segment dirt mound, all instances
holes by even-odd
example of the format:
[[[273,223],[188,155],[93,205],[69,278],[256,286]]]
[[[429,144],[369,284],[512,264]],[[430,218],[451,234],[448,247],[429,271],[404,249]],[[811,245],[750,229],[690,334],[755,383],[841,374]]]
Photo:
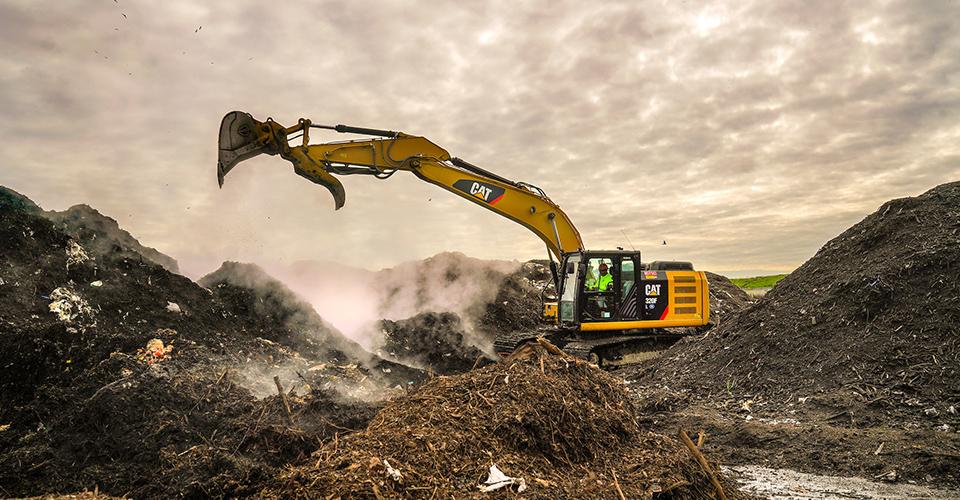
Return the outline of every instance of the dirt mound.
[[[626,497],[638,498],[669,489],[662,497],[707,498],[712,490],[708,476],[680,442],[639,429],[623,382],[589,364],[563,354],[550,346],[530,345],[517,353],[507,361],[457,376],[436,378],[409,395],[392,400],[366,429],[320,447],[306,465],[288,470],[280,476],[281,485],[266,494],[278,497],[411,497],[482,497],[479,487],[494,464],[508,476],[523,480],[527,493],[537,497],[616,497],[619,488]],[[727,485],[727,494],[736,493]]]
[[[956,382],[960,368],[960,181],[937,187],[917,197],[894,200],[826,244],[814,257],[788,276],[754,306],[697,342],[683,342],[658,360],[642,380],[684,390],[697,397],[742,403],[754,414],[764,411],[784,415],[809,413],[827,417],[834,425],[862,426],[880,423],[952,430],[960,426],[960,386]]]
[[[99,255],[111,254],[132,259],[146,259],[174,273],[180,273],[177,261],[153,248],[144,246],[128,232],[120,228],[116,220],[102,214],[90,206],[81,204],[60,212],[54,211],[45,212],[44,216],[51,220],[61,229],[77,241],[89,252]]]
[[[229,306],[230,314],[244,319],[245,325],[252,325],[255,329],[254,333],[270,340],[291,344],[299,352],[341,363],[356,362],[359,356],[368,357],[359,345],[347,339],[331,325],[323,320],[312,307],[280,282],[274,279],[254,264],[225,262],[217,270],[201,278],[197,283],[213,292],[214,296]]]
[[[290,318],[288,310],[250,312],[224,294],[220,296],[146,259],[123,252],[101,253],[88,249],[45,217],[29,200],[2,190],[0,200],[0,310],[0,479],[4,496],[76,491],[96,487],[111,495],[156,496],[235,496],[258,492],[282,464],[308,454],[324,440],[364,424],[381,405],[346,399],[337,394],[372,379],[378,366],[360,367],[354,358],[315,358],[324,348],[307,328],[289,328],[291,321],[273,324],[265,318]],[[280,374],[284,392],[295,389],[288,397],[289,415],[279,396],[259,397],[251,393],[250,377],[257,372],[267,381]]]
[[[36,214],[42,213],[42,209],[31,200],[25,196],[15,191],[4,186],[0,186],[0,211],[15,211]]]
[[[525,263],[516,271],[507,275],[501,280],[495,298],[484,306],[484,311],[477,321],[477,327],[488,338],[492,339],[497,332],[505,332],[533,330],[541,325],[543,308],[540,293],[546,288],[547,293],[553,294],[552,276],[546,261],[534,260]]]
[[[325,362],[324,372],[334,376],[338,371],[337,365],[346,366],[357,365],[358,370],[383,385],[389,386],[420,381],[426,376],[421,370],[383,359],[368,352],[359,345],[347,338],[317,314],[313,307],[279,281],[273,278],[256,265],[247,263],[225,262],[220,268],[200,279],[198,283],[213,292],[214,297],[225,305],[225,315],[241,320],[241,326],[247,334],[288,346],[300,356]],[[294,363],[300,371],[311,368],[306,363]]]
[[[467,335],[460,317],[453,313],[423,313],[410,318],[398,321],[383,320],[382,327],[384,334],[382,343],[378,350],[404,362],[418,366],[422,366],[436,374],[450,374],[468,371],[478,363],[486,359],[486,355],[467,340]]]
[[[751,300],[748,294],[724,276],[706,271],[710,292],[710,324],[715,326],[732,319],[751,304]]]

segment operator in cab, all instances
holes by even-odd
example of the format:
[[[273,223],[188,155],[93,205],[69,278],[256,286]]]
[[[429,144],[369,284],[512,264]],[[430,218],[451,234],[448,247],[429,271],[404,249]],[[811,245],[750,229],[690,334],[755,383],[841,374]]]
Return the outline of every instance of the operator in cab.
[[[592,319],[603,319],[610,318],[612,312],[608,306],[607,292],[613,292],[613,278],[609,271],[609,267],[607,263],[601,261],[597,267],[597,275],[590,269],[585,285],[587,292],[599,292],[598,294],[588,297],[586,302],[584,311],[585,317]]]
[[[608,265],[605,263],[600,263],[598,267],[599,276],[592,280],[587,280],[587,291],[596,291],[605,292],[609,290],[613,283],[612,275],[608,271]]]

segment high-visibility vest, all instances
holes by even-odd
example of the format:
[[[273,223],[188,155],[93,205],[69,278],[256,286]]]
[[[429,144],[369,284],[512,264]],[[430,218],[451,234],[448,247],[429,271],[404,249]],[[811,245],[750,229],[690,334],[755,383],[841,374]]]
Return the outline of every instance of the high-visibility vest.
[[[607,291],[612,284],[613,280],[612,275],[608,273],[608,274],[599,276],[597,282],[597,291]]]

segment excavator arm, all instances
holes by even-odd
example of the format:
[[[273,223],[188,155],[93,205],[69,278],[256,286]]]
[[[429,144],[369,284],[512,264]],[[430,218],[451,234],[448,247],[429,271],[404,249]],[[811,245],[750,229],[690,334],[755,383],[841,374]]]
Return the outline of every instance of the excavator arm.
[[[518,223],[535,233],[546,245],[550,253],[560,261],[566,253],[583,251],[583,244],[578,231],[565,213],[536,186],[513,181],[451,156],[445,149],[422,137],[391,131],[345,126],[317,125],[306,119],[300,119],[294,127],[284,127],[269,118],[263,123],[246,113],[234,111],[226,115],[221,124],[219,143],[218,180],[221,187],[225,176],[237,163],[261,154],[277,155],[293,164],[295,173],[327,188],[334,197],[336,210],[345,204],[345,189],[335,175],[369,175],[384,180],[399,171],[408,171],[420,178]],[[324,129],[376,137],[349,141],[309,144],[310,129]],[[300,145],[291,145],[291,141],[301,137]]]

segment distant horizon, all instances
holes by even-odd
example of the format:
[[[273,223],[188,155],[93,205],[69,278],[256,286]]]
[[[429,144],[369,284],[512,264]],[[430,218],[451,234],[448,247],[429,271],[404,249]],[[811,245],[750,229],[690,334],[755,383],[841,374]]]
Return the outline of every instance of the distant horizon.
[[[435,253],[422,258],[404,260],[385,267],[366,267],[352,263],[348,264],[338,263],[328,259],[300,259],[289,261],[264,259],[247,261],[230,259],[221,260],[211,267],[207,259],[203,264],[191,263],[184,267],[184,261],[173,254],[144,241],[134,233],[120,224],[120,228],[128,232],[144,246],[154,249],[163,254],[176,260],[180,269],[180,274],[196,282],[205,276],[217,270],[226,262],[231,261],[255,264],[263,268],[278,266],[292,267],[303,264],[342,265],[371,272],[377,272],[398,267],[405,264],[419,262],[444,254],[461,254],[466,257],[489,262],[516,262],[521,263],[533,260],[546,260],[546,255],[525,259],[521,258],[511,259],[490,259],[473,256],[459,250],[440,250]],[[781,274],[787,274],[793,270],[786,271],[756,270],[742,270],[726,272],[700,268],[694,263],[695,269],[708,271],[731,278],[740,278]],[[44,211],[64,211],[76,206],[84,205],[89,207],[106,217],[116,220],[111,214],[103,212],[96,207],[88,203],[76,203],[62,209],[52,209],[36,203]],[[0,185],[0,187],[12,190],[36,202],[27,194],[12,187]],[[638,249],[642,256],[644,250]]]

